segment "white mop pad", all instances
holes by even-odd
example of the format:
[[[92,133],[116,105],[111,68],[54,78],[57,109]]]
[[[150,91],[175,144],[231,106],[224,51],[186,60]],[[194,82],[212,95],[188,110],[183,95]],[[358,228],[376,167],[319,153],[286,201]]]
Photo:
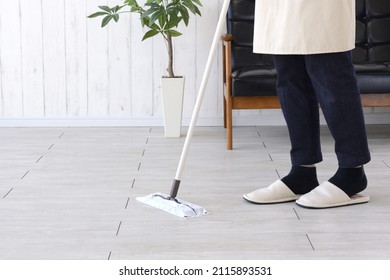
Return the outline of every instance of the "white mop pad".
[[[177,198],[171,200],[170,196],[162,193],[154,193],[143,197],[137,197],[136,199],[141,202],[162,210],[177,216],[182,217],[196,217],[204,215],[208,212],[202,207]]]

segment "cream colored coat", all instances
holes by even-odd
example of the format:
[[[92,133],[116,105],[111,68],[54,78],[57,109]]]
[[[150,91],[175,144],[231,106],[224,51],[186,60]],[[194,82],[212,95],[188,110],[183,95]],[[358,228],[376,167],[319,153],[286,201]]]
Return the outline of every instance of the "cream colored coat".
[[[350,50],[355,47],[355,0],[256,0],[254,34],[254,45],[253,49],[255,53],[280,54],[314,54],[321,53],[340,52]]]

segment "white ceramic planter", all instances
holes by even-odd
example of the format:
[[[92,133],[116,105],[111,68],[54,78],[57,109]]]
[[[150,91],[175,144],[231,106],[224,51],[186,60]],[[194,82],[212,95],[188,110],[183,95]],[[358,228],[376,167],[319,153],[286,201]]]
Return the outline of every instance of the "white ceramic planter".
[[[163,108],[164,119],[165,137],[180,137],[182,120],[183,101],[184,91],[184,77],[179,77],[177,78],[161,78],[161,88]]]

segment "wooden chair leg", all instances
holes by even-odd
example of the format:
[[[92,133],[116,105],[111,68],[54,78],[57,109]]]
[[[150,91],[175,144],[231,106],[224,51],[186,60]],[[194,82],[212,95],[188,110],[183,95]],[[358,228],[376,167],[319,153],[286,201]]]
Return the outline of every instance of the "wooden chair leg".
[[[233,148],[233,142],[232,135],[233,133],[232,128],[233,130],[232,123],[232,102],[231,98],[228,97],[228,99],[226,103],[226,116],[227,134],[227,148],[228,150],[232,150]]]
[[[226,98],[223,94],[223,109],[224,125],[225,130],[227,127],[227,111]]]

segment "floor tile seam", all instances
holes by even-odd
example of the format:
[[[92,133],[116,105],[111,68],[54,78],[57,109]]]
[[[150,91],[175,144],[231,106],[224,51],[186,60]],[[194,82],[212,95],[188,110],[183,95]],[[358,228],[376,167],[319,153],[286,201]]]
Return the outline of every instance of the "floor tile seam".
[[[314,246],[313,242],[309,236],[309,235],[307,232],[305,235],[307,239],[307,240],[309,243],[309,244],[313,251],[317,251],[316,250]]]
[[[131,190],[133,190],[135,186],[137,177],[142,173],[142,168],[141,170],[143,160],[144,160],[147,149],[149,143],[150,135],[153,129],[154,128],[150,127],[148,134],[146,138],[145,143],[143,147],[141,147],[142,153],[140,161],[138,165],[137,174],[137,175],[132,177],[132,182],[130,187],[129,194],[131,193]],[[126,199],[126,203],[124,208],[123,210],[125,214],[129,210],[130,197],[129,195]],[[123,219],[120,219],[116,232],[115,237],[118,237],[120,234],[120,230],[122,226],[123,222]],[[113,252],[111,249],[108,255],[107,260],[110,260],[112,256]]]
[[[6,199],[14,189],[18,187],[19,185],[25,178],[34,168],[34,167],[38,165],[44,157],[60,139],[61,139],[65,132],[63,131],[55,138],[54,143],[53,143],[47,148],[46,149],[40,157],[33,163],[32,164],[28,170],[26,171],[25,172],[20,179],[15,179],[15,182],[8,192],[3,196],[3,199]]]
[[[266,139],[262,139],[264,138],[261,136],[260,130],[257,126],[257,133],[259,137],[261,142],[261,146],[262,146],[265,151],[266,149],[266,153],[268,153],[268,157],[271,162],[275,162],[275,160],[273,156],[272,157],[273,151],[273,150],[269,148],[266,142]],[[275,171],[278,173],[279,179],[280,177],[278,171]]]
[[[315,249],[314,243],[311,239],[308,232],[306,232],[307,228],[304,227],[304,223],[302,223],[303,221],[299,214],[299,210],[298,212],[294,206],[293,208],[294,214],[295,214],[297,218],[298,226],[303,232],[303,233],[305,236],[310,247],[313,251],[317,251]]]
[[[304,234],[307,240],[308,244],[313,251],[316,251],[315,248],[313,240],[310,237],[308,232],[306,232],[307,228],[304,227],[304,223],[302,223],[303,221],[299,214],[299,210],[298,212],[294,206],[293,209],[293,210],[297,218],[298,226],[303,232],[302,234]]]

